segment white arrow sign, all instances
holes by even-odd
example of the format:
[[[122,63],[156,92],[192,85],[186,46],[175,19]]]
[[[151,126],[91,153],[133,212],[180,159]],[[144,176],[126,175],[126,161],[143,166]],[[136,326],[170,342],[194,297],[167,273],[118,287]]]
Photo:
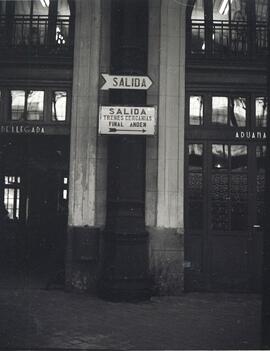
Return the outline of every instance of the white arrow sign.
[[[120,75],[116,75],[102,74],[102,76],[105,81],[104,85],[101,88],[101,90],[116,89],[128,89],[145,90],[149,89],[152,84],[152,83],[151,79],[147,76],[136,76]]]

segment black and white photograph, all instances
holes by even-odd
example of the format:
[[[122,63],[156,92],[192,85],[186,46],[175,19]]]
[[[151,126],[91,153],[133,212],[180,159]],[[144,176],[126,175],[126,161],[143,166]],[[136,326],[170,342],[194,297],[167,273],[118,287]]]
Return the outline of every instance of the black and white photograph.
[[[270,16],[268,0],[0,0],[0,351],[101,350],[121,351],[168,350],[270,350],[270,49]]]

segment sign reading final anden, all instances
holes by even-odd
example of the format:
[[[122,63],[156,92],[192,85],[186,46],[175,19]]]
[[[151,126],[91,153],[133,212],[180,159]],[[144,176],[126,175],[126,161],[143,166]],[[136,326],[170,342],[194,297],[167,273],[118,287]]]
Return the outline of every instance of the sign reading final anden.
[[[117,134],[140,135],[155,135],[156,119],[156,107],[141,107],[119,106],[100,106],[99,115],[99,134],[106,134],[113,135]]]

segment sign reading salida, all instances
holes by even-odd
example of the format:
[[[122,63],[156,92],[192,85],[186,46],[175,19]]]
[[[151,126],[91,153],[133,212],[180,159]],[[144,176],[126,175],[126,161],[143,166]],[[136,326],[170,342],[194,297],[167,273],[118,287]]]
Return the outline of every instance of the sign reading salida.
[[[102,74],[102,76],[105,81],[106,82],[102,85],[101,90],[118,89],[128,89],[143,90],[147,90],[151,87],[152,83],[151,79],[147,76],[138,76],[120,75],[116,75]]]
[[[99,113],[99,134],[118,134],[141,135],[155,135],[156,117],[156,111],[155,107],[140,107],[118,106],[100,106]]]

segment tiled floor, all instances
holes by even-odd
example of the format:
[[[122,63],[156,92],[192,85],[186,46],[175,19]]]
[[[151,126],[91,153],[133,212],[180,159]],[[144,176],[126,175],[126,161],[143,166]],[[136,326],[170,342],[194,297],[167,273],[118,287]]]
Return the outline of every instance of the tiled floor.
[[[0,350],[14,349],[41,350],[55,349],[76,350],[108,349],[113,350],[162,350],[213,349],[260,349],[260,295],[213,294],[191,293],[176,297],[154,297],[149,302],[135,303],[114,303],[102,300],[92,296],[65,292],[59,290],[27,289],[1,288],[0,293]]]

